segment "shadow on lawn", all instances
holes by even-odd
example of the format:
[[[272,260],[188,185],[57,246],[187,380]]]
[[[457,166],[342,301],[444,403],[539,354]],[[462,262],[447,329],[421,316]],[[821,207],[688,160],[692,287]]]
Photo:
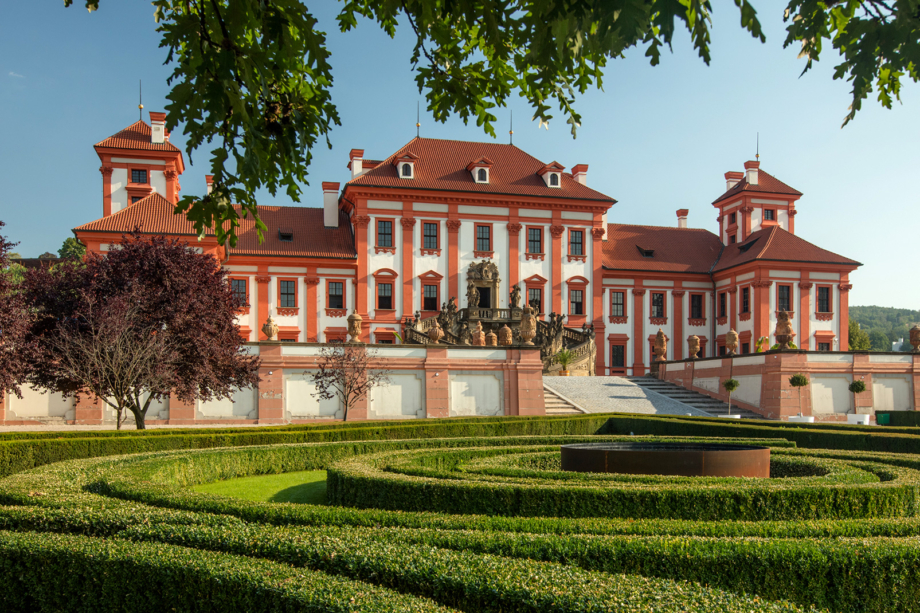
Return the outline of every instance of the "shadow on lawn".
[[[286,502],[304,504],[324,505],[327,503],[326,490],[327,485],[325,480],[300,484],[279,491],[267,499],[271,502]]]

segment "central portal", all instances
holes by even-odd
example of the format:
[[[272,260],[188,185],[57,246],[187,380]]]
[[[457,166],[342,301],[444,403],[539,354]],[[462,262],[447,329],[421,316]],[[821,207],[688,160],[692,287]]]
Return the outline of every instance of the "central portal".
[[[479,308],[491,308],[496,305],[492,305],[491,294],[491,287],[482,287],[478,289],[480,299],[479,300]]]
[[[500,293],[500,282],[498,268],[494,262],[485,259],[480,262],[473,262],[469,264],[467,275],[467,307],[475,309],[491,309],[500,308],[499,299]]]

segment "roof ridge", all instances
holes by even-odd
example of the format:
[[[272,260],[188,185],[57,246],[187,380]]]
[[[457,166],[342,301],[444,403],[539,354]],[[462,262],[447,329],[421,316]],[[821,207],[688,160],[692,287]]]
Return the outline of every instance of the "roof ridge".
[[[639,227],[661,229],[668,229],[684,231],[693,231],[709,233],[715,235],[711,231],[704,228],[682,228],[674,226],[664,226],[644,224],[632,224],[608,222],[607,226]]]

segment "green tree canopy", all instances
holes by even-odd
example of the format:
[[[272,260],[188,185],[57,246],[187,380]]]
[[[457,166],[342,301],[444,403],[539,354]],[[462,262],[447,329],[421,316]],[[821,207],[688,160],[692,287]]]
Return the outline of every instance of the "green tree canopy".
[[[868,333],[861,329],[859,324],[851,318],[848,325],[848,345],[850,350],[854,350],[869,351],[872,347]]]
[[[326,38],[313,14],[302,0],[153,0],[158,30],[171,67],[167,127],[171,130],[183,123],[189,155],[200,146],[210,145],[213,192],[204,196],[185,195],[176,206],[202,231],[214,227],[218,240],[235,245],[239,217],[231,202],[240,203],[245,214],[257,216],[255,192],[264,187],[274,194],[281,189],[297,202],[312,158],[312,149],[341,121],[331,96],[333,78]],[[393,37],[399,24],[409,24],[417,39],[410,61],[420,93],[425,91],[428,109],[439,122],[455,114],[494,135],[495,110],[516,93],[528,100],[540,122],[549,121],[556,106],[574,134],[582,119],[575,108],[576,96],[601,85],[604,67],[633,47],[643,48],[652,65],[657,65],[663,48],[670,48],[678,29],[689,31],[694,50],[705,63],[710,61],[712,3],[708,0],[619,0],[572,2],[539,0],[350,0],[342,3],[337,25],[343,33],[356,29],[362,16]],[[800,45],[807,72],[829,44],[840,54],[834,77],[852,83],[852,102],[843,124],[853,119],[867,96],[877,89],[879,102],[887,108],[898,98],[902,79],[920,80],[920,10],[915,0],[789,0],[784,13],[787,34],[783,46]],[[742,28],[761,41],[766,40],[751,1],[734,0]],[[90,12],[99,9],[100,0],[84,0]],[[777,11],[780,4],[763,3]]]
[[[886,334],[877,330],[872,330],[869,334],[869,338],[872,351],[892,351],[892,345],[890,340]]]
[[[63,243],[61,247],[58,251],[59,257],[63,259],[82,259],[86,252],[86,247],[74,237],[68,237]]]

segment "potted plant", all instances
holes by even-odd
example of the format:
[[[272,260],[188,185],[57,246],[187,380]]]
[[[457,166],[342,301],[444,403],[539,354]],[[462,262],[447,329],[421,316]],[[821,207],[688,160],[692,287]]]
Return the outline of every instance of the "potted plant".
[[[569,376],[568,366],[573,362],[575,357],[574,353],[567,349],[563,349],[556,354],[555,358],[556,362],[560,364],[561,368],[559,375],[562,376]]]
[[[857,405],[857,395],[866,391],[866,386],[864,380],[855,380],[849,385],[848,390],[854,395],[854,414],[848,414],[848,423],[867,425],[869,424],[869,415],[862,415],[858,414]]]
[[[731,378],[723,382],[722,387],[727,391],[729,395],[728,404],[728,414],[723,417],[732,418],[740,418],[740,415],[731,415],[731,397],[732,393],[740,387],[740,383],[736,380]]]
[[[799,401],[799,412],[797,416],[790,417],[788,421],[799,422],[805,422],[810,423],[814,422],[814,416],[803,416],[801,404],[801,389],[809,384],[807,376],[801,373],[798,373],[789,378],[789,384],[793,387],[798,389]]]

